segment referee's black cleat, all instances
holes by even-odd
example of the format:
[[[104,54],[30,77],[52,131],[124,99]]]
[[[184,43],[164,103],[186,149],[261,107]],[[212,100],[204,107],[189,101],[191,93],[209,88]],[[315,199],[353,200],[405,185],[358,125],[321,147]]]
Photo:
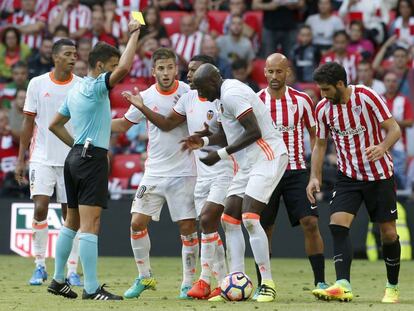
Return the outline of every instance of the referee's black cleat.
[[[108,292],[104,289],[105,285],[104,283],[103,285],[98,288],[96,292],[92,294],[88,294],[85,290],[83,290],[82,299],[97,300],[123,300],[123,297],[121,296],[115,295]]]
[[[47,291],[52,294],[62,296],[66,298],[73,299],[77,298],[77,296],[78,296],[76,292],[72,291],[70,285],[66,279],[64,283],[59,283],[55,280],[53,279],[50,285],[48,286]]]

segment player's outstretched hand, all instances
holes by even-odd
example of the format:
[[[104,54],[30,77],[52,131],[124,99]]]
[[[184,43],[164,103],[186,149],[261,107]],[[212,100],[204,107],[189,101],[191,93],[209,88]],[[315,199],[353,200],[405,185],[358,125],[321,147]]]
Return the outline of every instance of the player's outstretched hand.
[[[141,25],[137,20],[133,19],[131,19],[128,24],[129,33],[131,34],[138,31],[140,29]]]
[[[23,185],[27,183],[25,176],[26,166],[24,162],[23,163],[18,161],[16,165],[15,172],[15,178],[19,185]]]
[[[200,131],[195,131],[195,135],[196,134],[200,136],[211,136],[212,134],[209,129],[209,125],[205,122],[204,123],[204,129]]]
[[[306,189],[307,196],[309,200],[312,204],[316,204],[316,202],[315,193],[319,193],[320,191],[320,183],[318,179],[316,178],[311,178]]]
[[[144,106],[144,103],[142,98],[137,88],[134,88],[135,93],[136,93],[135,95],[128,91],[126,91],[122,92],[122,96],[126,99],[133,105],[137,108],[140,109]]]
[[[213,152],[209,152],[207,156],[203,158],[200,158],[200,161],[209,166],[211,166],[220,161],[220,158],[217,152],[218,151],[211,151]]]
[[[203,147],[204,143],[200,136],[196,135],[192,135],[180,141],[180,142],[182,145],[181,150],[184,151],[188,150],[188,152],[191,152],[193,150]]]
[[[378,160],[382,158],[384,155],[386,151],[385,150],[381,145],[375,145],[369,147],[365,150],[367,157],[368,160],[373,162]]]

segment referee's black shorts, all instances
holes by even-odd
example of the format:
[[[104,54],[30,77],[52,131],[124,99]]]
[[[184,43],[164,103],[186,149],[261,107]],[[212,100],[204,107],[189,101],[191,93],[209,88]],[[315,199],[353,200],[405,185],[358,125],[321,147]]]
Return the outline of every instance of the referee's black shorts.
[[[68,204],[68,208],[78,208],[79,205],[99,206],[103,208],[107,208],[108,192],[108,167],[107,150],[99,147],[89,147],[87,154],[91,157],[83,158],[81,156],[83,145],[75,145],[70,151],[65,161],[64,168],[64,178]]]
[[[311,206],[311,204],[307,197],[306,188],[309,181],[309,175],[307,170],[302,169],[300,170],[286,170],[281,180],[274,191],[266,208],[262,211],[261,218],[261,224],[263,228],[267,229],[275,223],[279,207],[281,195],[285,204],[289,219],[292,226],[296,226],[300,224],[300,219],[301,219],[307,216],[318,216],[317,206]]]
[[[396,192],[396,188],[394,176],[388,179],[373,181],[362,181],[353,179],[346,176],[340,172],[338,172],[338,178],[334,188],[333,194],[330,203],[330,208],[331,214],[338,212],[345,212],[356,215],[362,203],[364,202],[371,220],[373,222],[387,222],[397,219]]]

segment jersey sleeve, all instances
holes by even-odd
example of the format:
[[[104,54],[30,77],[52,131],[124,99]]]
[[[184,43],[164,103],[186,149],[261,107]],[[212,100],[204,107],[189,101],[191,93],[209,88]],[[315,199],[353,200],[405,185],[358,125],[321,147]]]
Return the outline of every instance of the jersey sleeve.
[[[404,119],[407,120],[413,120],[414,118],[414,116],[412,106],[408,98],[405,98],[404,107]]]
[[[254,110],[249,102],[249,96],[245,91],[241,91],[241,89],[236,89],[234,88],[226,94],[221,102],[223,106],[224,111],[226,110],[230,113],[236,118],[239,119]]]
[[[316,117],[316,136],[321,139],[325,139],[328,138],[329,132],[328,123],[327,125],[325,111],[325,106],[324,102],[319,102],[316,108],[316,113],[315,111]]]
[[[145,116],[143,115],[141,111],[138,110],[135,106],[131,105],[126,113],[125,112],[124,118],[128,121],[135,124],[142,122],[144,119],[145,121]]]
[[[25,114],[32,115],[36,115],[37,113],[38,103],[38,99],[36,95],[36,85],[35,81],[37,80],[34,80],[30,81],[27,89],[27,93],[24,105],[23,111]]]
[[[67,101],[67,96],[64,101],[60,107],[58,111],[58,113],[66,117],[70,117],[71,116],[70,113],[69,108],[67,104],[68,100]]]
[[[307,128],[311,128],[315,126],[316,125],[315,120],[314,114],[315,114],[314,108],[314,104],[309,96],[305,95],[304,98],[303,103],[304,101],[304,107],[303,116],[305,124]]]
[[[109,83],[109,79],[111,74],[111,72],[106,72],[100,75],[99,75],[94,86],[94,90],[96,95],[104,96],[108,95],[108,93],[110,89]]]
[[[189,100],[185,100],[189,97],[185,94],[179,98],[177,102],[172,108],[174,112],[183,117],[186,117],[186,102]]]
[[[389,109],[383,99],[374,91],[368,88],[363,88],[362,93],[364,94],[365,100],[368,105],[376,118],[381,123],[387,120],[392,117],[391,113],[390,113]]]

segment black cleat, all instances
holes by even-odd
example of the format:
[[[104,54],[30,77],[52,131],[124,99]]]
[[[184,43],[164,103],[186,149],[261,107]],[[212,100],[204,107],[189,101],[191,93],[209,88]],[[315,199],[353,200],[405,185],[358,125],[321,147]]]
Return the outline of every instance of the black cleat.
[[[105,285],[104,283],[103,285],[98,288],[96,292],[92,294],[88,294],[85,290],[83,290],[82,299],[97,300],[123,300],[123,297],[121,296],[115,295],[108,292],[104,289]]]
[[[52,283],[48,286],[47,291],[52,294],[57,295],[59,295],[65,297],[65,298],[74,299],[78,296],[76,292],[72,291],[70,285],[66,279],[64,283],[58,283],[56,280],[52,279]]]

